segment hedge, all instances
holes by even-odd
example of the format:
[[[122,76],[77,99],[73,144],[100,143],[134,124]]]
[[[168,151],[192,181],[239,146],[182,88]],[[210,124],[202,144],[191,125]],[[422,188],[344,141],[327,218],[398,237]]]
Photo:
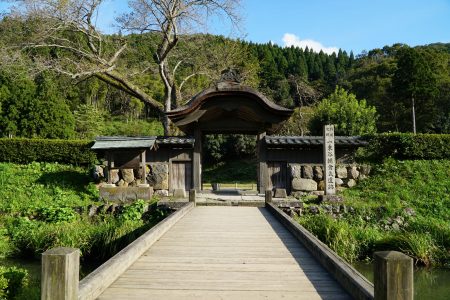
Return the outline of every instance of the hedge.
[[[423,134],[401,133],[384,133],[382,134],[363,136],[370,144],[363,150],[363,157],[372,160],[381,160],[390,157],[401,160],[428,159],[450,159],[450,134]]]
[[[29,163],[34,161],[41,162],[56,162],[74,164],[90,164],[96,161],[96,154],[90,149],[93,144],[93,141],[79,140],[67,140],[45,139],[5,138],[0,138],[0,161],[6,162],[23,163]]]

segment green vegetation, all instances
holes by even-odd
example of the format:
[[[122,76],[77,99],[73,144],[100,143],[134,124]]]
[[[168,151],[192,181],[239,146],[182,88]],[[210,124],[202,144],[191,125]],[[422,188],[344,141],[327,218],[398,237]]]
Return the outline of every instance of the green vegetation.
[[[78,140],[56,140],[44,139],[6,138],[0,138],[0,162],[32,163],[33,162],[54,162],[85,165],[90,164],[95,162],[96,156],[94,152],[90,150],[93,143],[92,141]]]
[[[324,99],[318,104],[314,114],[310,121],[310,130],[313,135],[323,135],[323,124],[335,124],[335,134],[347,136],[369,134],[376,132],[376,112],[375,108],[366,105],[366,100],[357,100],[354,94],[349,93],[342,88],[336,87],[335,91],[329,97]]]
[[[61,246],[80,248],[82,256],[82,264],[93,261],[97,265],[112,256],[158,222],[165,217],[165,213],[157,210],[153,205],[153,201],[149,203],[139,200],[123,208],[114,214],[105,212],[106,208],[92,217],[88,217],[88,206],[94,204],[99,206],[105,203],[98,203],[98,192],[93,182],[91,182],[88,169],[83,167],[53,163],[41,163],[35,162],[27,165],[21,165],[10,163],[0,163],[0,237],[0,258],[14,258],[39,259],[41,253],[50,248]],[[18,275],[7,277],[0,268],[0,291],[4,290],[8,298],[18,284],[13,282]],[[38,282],[34,282],[20,291],[19,296],[24,299],[30,296],[38,298],[37,286]],[[145,213],[145,208],[148,204],[152,205],[149,211]],[[4,279],[8,280],[9,284]]]
[[[300,223],[326,243],[335,251],[350,262],[359,259],[370,259],[374,251],[381,250],[396,250],[401,251],[413,257],[418,264],[450,267],[450,225],[449,221],[450,211],[450,160],[436,160],[398,161],[390,159],[376,166],[373,175],[367,179],[362,181],[355,187],[344,191],[345,205],[354,209],[354,211],[345,213],[342,218],[336,219],[324,214],[302,216],[297,219]]]
[[[370,144],[359,153],[359,159],[366,160],[379,161],[387,157],[391,157],[397,159],[446,159],[450,157],[450,134],[424,134],[392,133],[386,133],[365,137]]]
[[[227,183],[232,184],[236,183],[241,184],[249,184],[256,183],[257,173],[257,162],[253,159],[237,159],[231,161],[223,162],[210,166],[206,166],[203,171],[202,176],[203,182],[208,183]]]
[[[15,267],[8,267],[0,266],[0,299],[13,299],[19,294],[21,290],[28,286],[28,272],[23,269]]]

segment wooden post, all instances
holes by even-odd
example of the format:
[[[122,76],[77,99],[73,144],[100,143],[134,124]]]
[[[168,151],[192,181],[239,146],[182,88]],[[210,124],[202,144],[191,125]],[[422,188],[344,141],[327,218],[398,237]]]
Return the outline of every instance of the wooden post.
[[[258,183],[259,193],[264,193],[266,189],[268,180],[267,177],[268,177],[267,162],[266,163],[267,158],[266,147],[264,139],[266,132],[263,132],[257,135],[257,144],[258,150],[257,148],[258,168]]]
[[[142,154],[141,152],[141,160],[142,174],[143,178],[142,183],[145,184],[147,183],[146,178],[146,150],[144,150]]]
[[[265,193],[265,202],[267,203],[271,203],[272,201],[272,190],[266,190]]]
[[[79,258],[80,252],[78,249],[72,248],[59,247],[45,251],[42,255],[42,267],[41,290],[41,300],[78,300],[79,276]]]
[[[195,206],[196,200],[196,191],[195,189],[191,189],[189,192],[189,202],[193,202]]]
[[[375,300],[413,300],[413,259],[410,257],[400,252],[393,251],[374,252],[374,296]]]
[[[202,141],[202,135],[201,130],[197,128],[194,133],[195,143],[194,141],[193,162],[193,188],[198,191],[201,191],[202,182],[201,181],[201,163]]]

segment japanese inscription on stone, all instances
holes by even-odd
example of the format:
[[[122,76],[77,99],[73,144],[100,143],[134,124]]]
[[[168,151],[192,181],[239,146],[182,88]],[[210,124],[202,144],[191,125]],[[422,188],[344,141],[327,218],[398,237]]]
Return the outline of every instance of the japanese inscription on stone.
[[[335,153],[334,130],[334,125],[324,125],[324,157],[325,193],[327,195],[333,195],[336,193],[335,182]]]

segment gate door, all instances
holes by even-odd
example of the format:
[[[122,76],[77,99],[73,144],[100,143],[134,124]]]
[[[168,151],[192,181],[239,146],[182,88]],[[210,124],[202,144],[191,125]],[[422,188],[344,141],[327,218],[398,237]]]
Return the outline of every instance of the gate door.
[[[269,179],[269,184],[268,189],[278,188],[282,188],[287,189],[287,163],[285,162],[269,162],[267,163]]]
[[[171,190],[178,189],[190,190],[192,187],[192,163],[189,161],[173,161],[172,163],[171,178]]]

